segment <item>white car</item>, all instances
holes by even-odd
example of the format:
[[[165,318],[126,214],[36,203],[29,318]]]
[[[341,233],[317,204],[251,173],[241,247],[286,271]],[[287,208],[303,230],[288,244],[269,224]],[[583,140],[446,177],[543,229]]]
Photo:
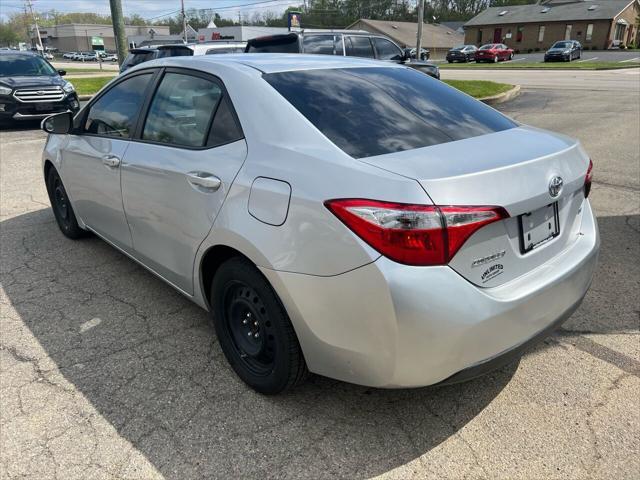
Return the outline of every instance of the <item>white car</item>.
[[[74,56],[78,54],[78,52],[67,52],[62,55],[62,57],[65,59],[74,59]]]
[[[345,57],[264,53],[164,58],[135,66],[108,84],[73,118],[67,113],[47,118],[42,125],[49,135],[43,154],[43,171],[55,217],[63,234],[75,240],[91,231],[148,269],[198,305],[211,312],[221,348],[239,377],[260,393],[278,393],[300,382],[308,371],[346,381],[376,387],[410,387],[462,381],[503,365],[568,318],[581,302],[592,280],[600,242],[595,218],[588,200],[592,174],[591,161],[578,142],[565,136],[518,124],[495,110],[426,75],[402,65]]]

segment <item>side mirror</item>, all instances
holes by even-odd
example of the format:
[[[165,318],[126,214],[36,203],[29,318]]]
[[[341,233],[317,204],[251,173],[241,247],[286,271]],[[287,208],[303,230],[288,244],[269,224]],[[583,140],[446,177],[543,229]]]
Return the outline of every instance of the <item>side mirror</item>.
[[[67,70],[59,69],[57,71],[60,76],[65,76],[67,72],[65,71]]]
[[[73,116],[71,112],[65,112],[53,115],[52,115],[44,119],[41,124],[41,129],[46,132],[50,134],[67,134],[71,132],[73,125]]]

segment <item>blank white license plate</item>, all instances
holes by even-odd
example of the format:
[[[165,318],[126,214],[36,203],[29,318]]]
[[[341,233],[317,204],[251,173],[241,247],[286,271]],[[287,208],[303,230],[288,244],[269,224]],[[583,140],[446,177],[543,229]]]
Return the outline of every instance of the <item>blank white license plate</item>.
[[[520,236],[520,241],[521,253],[526,253],[539,247],[560,234],[560,228],[558,210],[558,204],[555,202],[539,209],[524,214],[519,216]]]

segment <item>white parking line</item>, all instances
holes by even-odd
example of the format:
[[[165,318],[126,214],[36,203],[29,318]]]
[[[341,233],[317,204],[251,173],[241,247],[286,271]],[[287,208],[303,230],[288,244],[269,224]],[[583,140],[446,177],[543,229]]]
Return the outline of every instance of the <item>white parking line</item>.
[[[522,58],[520,58],[512,59],[511,62],[522,61],[522,60],[526,60],[526,57]]]
[[[636,57],[634,58],[628,59],[619,61],[619,63],[634,62],[640,62],[640,57]]]
[[[599,57],[594,57],[592,58],[577,60],[576,63],[580,63],[590,61],[597,60],[598,58]]]

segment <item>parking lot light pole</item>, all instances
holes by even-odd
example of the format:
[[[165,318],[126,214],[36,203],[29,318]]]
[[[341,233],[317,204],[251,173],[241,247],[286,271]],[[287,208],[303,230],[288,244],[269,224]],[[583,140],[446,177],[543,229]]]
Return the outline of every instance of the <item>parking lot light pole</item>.
[[[127,49],[127,41],[124,20],[122,13],[122,9],[121,0],[109,0],[113,27],[119,65],[121,65],[126,55]]]
[[[416,52],[416,61],[421,60],[422,36],[423,29],[424,11],[424,0],[418,0],[418,20],[417,29]]]

